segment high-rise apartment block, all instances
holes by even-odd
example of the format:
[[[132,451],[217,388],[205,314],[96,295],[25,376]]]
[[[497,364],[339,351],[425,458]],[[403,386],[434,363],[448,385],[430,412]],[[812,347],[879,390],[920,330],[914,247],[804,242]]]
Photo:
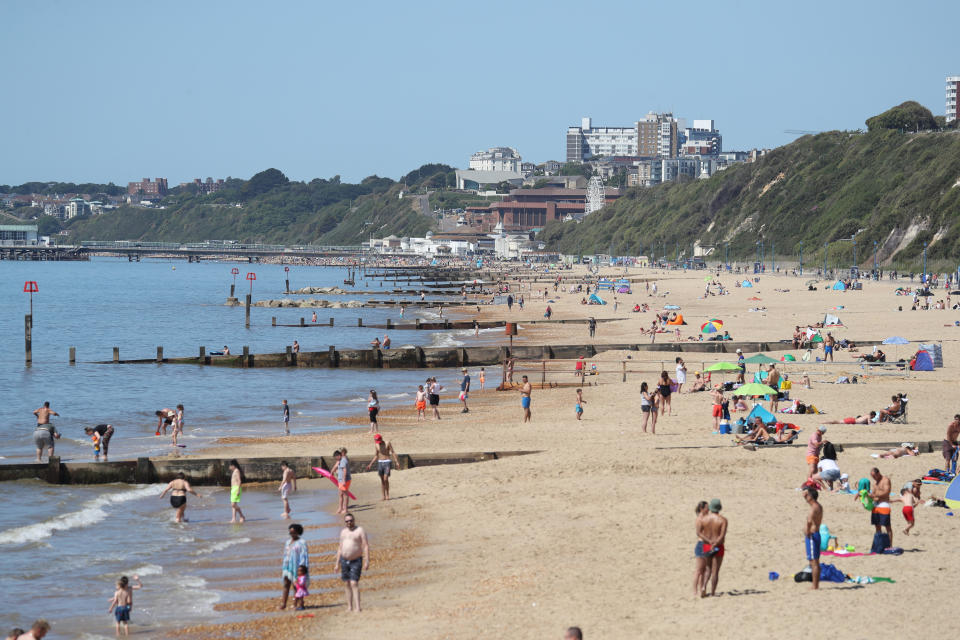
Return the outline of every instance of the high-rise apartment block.
[[[522,158],[515,148],[504,147],[491,148],[486,151],[480,151],[472,154],[469,164],[470,169],[476,171],[499,171],[520,172],[522,168]]]
[[[166,178],[157,178],[152,182],[148,177],[139,182],[132,182],[128,183],[128,195],[141,195],[148,198],[151,197],[157,198],[166,196],[168,189]]]
[[[603,157],[674,158],[681,154],[682,146],[685,139],[685,122],[669,113],[658,113],[650,112],[631,127],[594,127],[591,118],[583,118],[580,127],[569,127],[566,136],[566,162],[582,162]],[[712,120],[699,121],[695,123],[708,123],[709,130],[716,135],[718,142],[715,149],[719,150],[719,133],[714,130]]]
[[[946,106],[945,119],[948,124],[958,119],[958,94],[960,94],[960,76],[950,76],[946,78]]]

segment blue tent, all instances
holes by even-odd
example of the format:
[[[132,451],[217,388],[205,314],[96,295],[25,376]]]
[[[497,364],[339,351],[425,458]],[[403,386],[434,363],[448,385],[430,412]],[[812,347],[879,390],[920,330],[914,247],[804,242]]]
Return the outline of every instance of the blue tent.
[[[755,417],[760,417],[766,426],[777,422],[776,417],[769,411],[759,404],[757,403],[747,417],[747,423],[751,424]]]
[[[932,359],[929,352],[920,349],[915,356],[915,362],[913,368],[914,371],[932,371],[934,368]]]
[[[606,303],[604,300],[595,294],[591,294],[589,301],[596,304],[605,305]]]
[[[844,284],[841,280],[839,280],[833,285],[832,289],[835,290],[842,291],[846,290],[846,286]]]
[[[743,280],[741,284],[742,287],[746,287],[750,288],[754,286],[753,285],[749,280]]]

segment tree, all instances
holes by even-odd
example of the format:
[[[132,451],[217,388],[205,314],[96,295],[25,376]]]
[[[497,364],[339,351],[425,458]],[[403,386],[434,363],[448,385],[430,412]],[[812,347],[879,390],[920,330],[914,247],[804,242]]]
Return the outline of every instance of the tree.
[[[565,163],[561,168],[560,175],[569,176],[581,175],[588,179],[594,174],[592,168],[589,164],[577,163]]]
[[[280,171],[274,168],[270,168],[254,175],[244,186],[241,191],[242,195],[245,199],[251,199],[259,195],[264,194],[271,190],[285,185],[289,183],[289,179]],[[339,183],[339,176],[336,176],[337,183]]]
[[[865,121],[869,131],[874,131],[884,129],[889,129],[905,131],[914,131],[936,129],[937,124],[930,110],[915,101],[907,101]]]

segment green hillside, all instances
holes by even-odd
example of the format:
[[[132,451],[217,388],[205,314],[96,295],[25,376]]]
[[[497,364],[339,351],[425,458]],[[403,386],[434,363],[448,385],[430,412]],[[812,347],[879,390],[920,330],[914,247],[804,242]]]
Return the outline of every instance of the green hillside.
[[[282,244],[358,244],[372,233],[379,238],[388,235],[422,235],[433,227],[434,219],[421,214],[418,197],[399,198],[399,192],[437,183],[436,175],[441,175],[440,186],[444,186],[449,167],[429,165],[438,169],[426,170],[422,167],[407,185],[371,175],[358,184],[342,183],[339,178],[313,180],[307,183],[289,181],[279,170],[269,169],[254,176],[249,180],[229,180],[225,189],[210,195],[199,195],[191,189],[175,189],[161,202],[163,209],[125,206],[103,215],[77,219],[66,226],[73,240],[130,240],[184,242],[213,239]]]
[[[955,269],[960,258],[960,131],[922,132],[918,134],[877,127],[868,133],[835,131],[805,137],[768,153],[756,163],[735,165],[705,180],[665,184],[650,188],[632,188],[615,203],[585,218],[583,222],[550,222],[539,237],[550,247],[568,253],[609,253],[611,246],[617,255],[643,254],[669,257],[689,255],[692,242],[715,247],[714,258],[724,254],[728,242],[730,259],[752,260],[757,253],[757,243],[762,240],[768,258],[774,244],[778,259],[797,260],[802,242],[805,265],[823,264],[824,243],[829,242],[829,266],[850,266],[853,256],[852,236],[856,234],[859,264],[872,267],[875,240],[879,262],[903,268],[917,265],[925,242],[929,244],[927,265]]]

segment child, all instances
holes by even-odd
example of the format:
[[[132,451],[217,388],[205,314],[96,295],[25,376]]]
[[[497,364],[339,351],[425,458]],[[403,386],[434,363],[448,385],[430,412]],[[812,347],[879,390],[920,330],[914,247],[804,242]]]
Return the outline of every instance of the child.
[[[94,431],[91,435],[91,439],[93,443],[94,453],[95,457],[95,461],[99,461],[100,457],[100,435]]]
[[[479,373],[480,390],[483,391],[485,387],[485,370],[482,366]]]
[[[416,396],[417,422],[425,420],[426,396],[426,393],[423,385],[418,385]]]
[[[177,404],[173,425],[172,440],[173,446],[178,446],[178,437],[183,433],[184,415],[184,406],[181,404]]]
[[[128,577],[122,576],[117,582],[117,589],[114,595],[110,601],[110,608],[107,610],[114,613],[116,624],[116,635],[120,635],[121,623],[123,624],[123,631],[124,635],[129,635],[129,627],[130,615],[133,602],[132,590],[142,588],[142,583],[137,575],[133,575],[132,579],[136,584],[130,585]]]
[[[577,399],[575,409],[578,422],[582,418],[583,412],[582,404],[585,404],[585,402],[582,398],[582,388],[576,389]]]
[[[300,565],[297,570],[296,589],[294,596],[294,602],[295,610],[304,610],[304,600],[305,596],[309,595],[308,589],[309,583],[308,567],[305,565]]]
[[[907,536],[915,524],[914,507],[917,503],[916,495],[914,495],[912,483],[908,483],[901,490],[899,498],[892,498],[889,502],[894,502],[898,501],[903,503],[902,512],[904,519],[908,523],[903,532]]]

